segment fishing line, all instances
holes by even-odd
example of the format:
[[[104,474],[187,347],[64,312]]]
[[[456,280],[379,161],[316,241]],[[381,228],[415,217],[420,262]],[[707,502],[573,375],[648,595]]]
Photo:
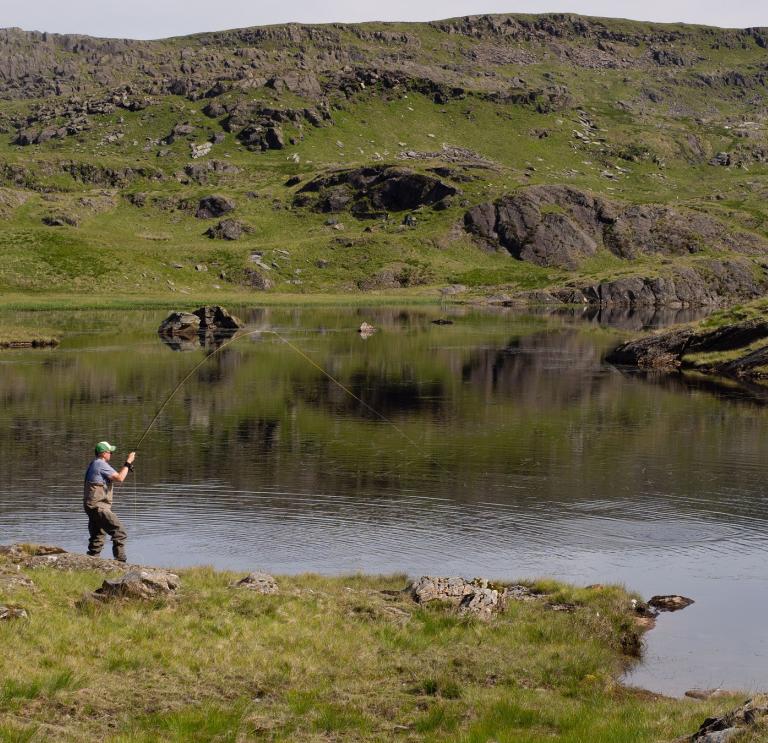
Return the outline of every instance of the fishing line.
[[[420,446],[404,431],[393,422],[359,397],[350,389],[333,376],[299,348],[275,330],[255,330],[233,337],[208,354],[186,374],[174,388],[158,409],[156,413],[146,428],[134,449],[138,451],[141,445],[164,410],[176,394],[195,373],[203,365],[225,348],[244,338],[259,334],[272,334],[324,375],[348,395],[374,414],[381,420],[389,425],[414,447],[421,451]]]

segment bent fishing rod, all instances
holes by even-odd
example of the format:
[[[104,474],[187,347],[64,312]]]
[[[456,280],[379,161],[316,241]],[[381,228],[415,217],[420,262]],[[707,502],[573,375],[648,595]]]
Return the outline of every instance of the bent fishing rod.
[[[347,394],[384,422],[391,426],[406,440],[417,449],[421,449],[417,443],[392,421],[363,400],[311,358],[277,331],[260,329],[234,336],[208,354],[188,372],[174,388],[158,409],[156,413],[144,431],[133,451],[138,451],[148,434],[167,406],[177,393],[195,373],[201,367],[225,348],[244,338],[260,334],[269,334],[273,335],[306,361],[319,371]]]

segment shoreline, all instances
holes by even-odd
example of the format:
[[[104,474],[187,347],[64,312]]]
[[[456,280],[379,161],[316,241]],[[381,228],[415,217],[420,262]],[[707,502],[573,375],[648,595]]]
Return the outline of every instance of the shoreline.
[[[695,730],[701,720],[743,701],[741,694],[699,701],[673,699],[621,685],[620,675],[636,661],[642,632],[632,595],[619,586],[574,587],[553,581],[507,584],[427,577],[411,582],[404,575],[288,576],[248,575],[199,567],[169,571],[117,563],[37,545],[0,546],[0,602],[20,615],[0,624],[9,652],[0,662],[5,692],[0,691],[0,732],[65,731],[73,740],[104,739],[118,731],[138,741],[174,722],[191,726],[215,718],[222,724],[212,735],[234,734],[312,740],[331,735],[343,740],[512,739],[521,734],[551,738],[553,731],[578,731],[598,741],[601,729],[629,737],[644,730],[643,740],[666,740]],[[96,689],[123,689],[113,699],[100,701]],[[76,638],[99,636],[99,652]]]

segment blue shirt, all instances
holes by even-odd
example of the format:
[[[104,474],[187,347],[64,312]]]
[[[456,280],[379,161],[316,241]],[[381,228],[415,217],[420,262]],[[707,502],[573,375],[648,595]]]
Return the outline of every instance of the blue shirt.
[[[85,475],[85,482],[99,484],[108,487],[111,483],[110,475],[117,473],[104,459],[97,457],[90,464]]]

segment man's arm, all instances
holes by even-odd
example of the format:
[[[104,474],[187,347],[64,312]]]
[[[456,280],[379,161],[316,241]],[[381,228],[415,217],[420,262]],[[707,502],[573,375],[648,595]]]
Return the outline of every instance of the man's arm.
[[[116,471],[109,475],[109,479],[115,482],[123,482],[132,468],[128,466],[132,464],[135,458],[135,452],[129,452],[126,462],[119,471]]]

